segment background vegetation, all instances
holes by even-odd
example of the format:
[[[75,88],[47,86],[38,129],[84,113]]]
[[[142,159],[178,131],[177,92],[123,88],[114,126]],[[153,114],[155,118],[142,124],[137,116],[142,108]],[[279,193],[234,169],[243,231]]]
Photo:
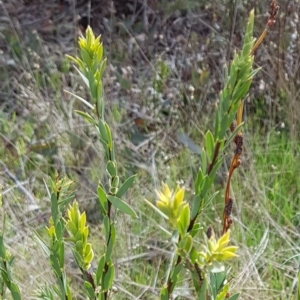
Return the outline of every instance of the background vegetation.
[[[76,6],[68,1],[10,1],[1,2],[0,17],[0,112],[1,140],[0,144],[2,203],[0,217],[2,221],[4,209],[8,214],[6,226],[8,248],[16,257],[18,268],[14,273],[24,294],[27,298],[44,278],[51,280],[50,269],[32,235],[32,227],[38,231],[46,225],[50,214],[50,207],[42,181],[57,171],[75,180],[77,187],[77,199],[81,208],[86,210],[92,233],[99,247],[99,213],[95,206],[97,180],[104,174],[104,166],[95,132],[79,117],[74,114],[74,109],[80,109],[82,104],[69,95],[65,90],[87,97],[81,80],[71,67],[64,54],[76,54],[78,13],[84,17],[78,22],[83,27],[91,15],[91,24],[97,35],[101,32],[108,61],[103,81],[107,102],[106,108],[114,127],[118,156],[123,158],[119,172],[126,177],[138,172],[139,180],[127,196],[127,201],[140,214],[137,221],[124,217],[118,218],[117,228],[123,238],[117,241],[115,257],[117,270],[116,295],[117,299],[151,299],[153,290],[162,278],[157,272],[159,266],[163,266],[168,253],[165,233],[160,230],[163,221],[145,205],[144,198],[155,201],[154,189],[158,189],[162,180],[174,187],[177,181],[186,186],[188,192],[191,185],[190,179],[201,148],[205,130],[213,126],[211,117],[222,85],[223,65],[229,62],[235,49],[240,47],[247,16],[251,8],[255,8],[255,36],[259,36],[265,25],[270,1],[215,0],[211,1],[113,1],[91,1],[90,6],[78,2]],[[231,284],[234,290],[242,292],[241,299],[290,299],[295,292],[299,267],[300,189],[299,180],[299,73],[298,15],[300,7],[296,1],[278,1],[280,12],[275,26],[257,52],[255,64],[264,68],[255,78],[245,108],[244,150],[242,167],[234,175],[232,190],[234,200],[232,235],[233,243],[239,246],[239,254]],[[223,208],[222,192],[206,215],[206,225],[219,223]],[[220,174],[215,188],[223,187],[227,169],[224,165],[224,172]],[[69,271],[75,281],[82,279],[74,271],[69,259]]]

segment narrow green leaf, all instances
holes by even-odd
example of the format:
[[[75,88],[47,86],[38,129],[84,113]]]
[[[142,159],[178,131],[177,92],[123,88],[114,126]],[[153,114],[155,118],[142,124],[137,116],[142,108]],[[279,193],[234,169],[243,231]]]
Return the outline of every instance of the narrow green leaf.
[[[0,230],[0,259],[1,257],[4,261],[6,258],[6,250],[4,242],[4,237],[2,232]]]
[[[233,91],[231,90],[235,87],[237,79],[237,68],[238,60],[239,60],[236,54],[230,66],[230,70],[229,85],[230,90]],[[224,109],[225,113],[228,110],[229,106],[227,108],[227,109]],[[227,101],[229,102],[225,104],[229,105],[230,101]]]
[[[138,217],[133,209],[126,203],[119,198],[114,196],[108,195],[108,199],[114,207],[118,209],[124,213],[128,215],[133,217],[138,218]]]
[[[114,176],[116,177],[111,178],[110,182],[111,188],[117,190],[117,188],[119,184],[119,176]],[[115,192],[113,193],[111,194],[114,195],[117,193]]]
[[[249,79],[238,88],[236,89],[235,90],[233,94],[233,99],[237,99],[236,100],[240,99],[242,100],[248,91],[252,83],[252,79]]]
[[[104,290],[108,290],[111,289],[115,275],[115,269],[113,264],[112,264],[110,265],[109,265],[107,273],[105,275],[104,280],[104,284],[103,288]]]
[[[71,290],[69,285],[67,285],[67,295],[68,299],[67,297],[68,300],[72,300],[72,295]]]
[[[99,46],[97,51],[96,52],[97,60],[98,64],[102,59],[103,55],[103,47],[102,42],[101,44],[99,39]]]
[[[210,280],[209,284],[213,299],[215,299],[217,295],[218,290],[217,292],[216,282],[215,273],[211,272],[210,275]]]
[[[105,121],[104,125],[106,130],[107,138],[108,141],[107,142],[109,149],[110,150],[112,150],[113,144],[112,146],[113,142],[113,141],[110,128],[108,124]]]
[[[7,286],[9,286],[10,282],[9,277],[5,269],[4,269],[0,267],[1,274],[2,278],[6,285]]]
[[[105,262],[105,254],[103,254],[99,260],[99,261],[96,273],[96,282],[98,286],[100,284],[103,273],[104,266]]]
[[[10,282],[10,289],[13,299],[14,300],[21,300],[21,296],[19,288],[16,283],[12,282]]]
[[[75,66],[74,67],[75,69],[79,74],[84,82],[89,89],[89,81],[87,77]]]
[[[164,219],[168,220],[169,219],[167,215],[165,214],[159,209],[149,201],[146,199],[144,199],[144,200],[148,206],[149,206],[164,218]]]
[[[173,282],[176,281],[177,278],[179,274],[183,268],[183,264],[181,263],[177,265],[172,272],[171,277],[171,278]]]
[[[89,102],[81,97],[80,97],[77,95],[73,93],[66,90],[63,91],[73,96],[79,100],[86,106],[91,109],[94,109],[94,106]]]
[[[115,153],[114,142],[112,139],[112,142],[110,152],[110,159],[114,161],[115,159]]]
[[[109,160],[107,163],[106,170],[107,168],[107,173],[108,173],[110,177],[115,177],[117,174],[116,163],[113,161]]]
[[[118,190],[116,196],[116,197],[120,198],[132,185],[135,179],[136,175],[133,175],[126,179],[126,180],[121,186]]]
[[[32,229],[35,235],[35,237],[38,243],[48,258],[49,256],[50,258],[50,253],[51,253],[50,249],[42,239],[39,235],[36,230]]]
[[[113,253],[113,248],[115,244],[116,235],[116,231],[114,226],[112,223],[111,228],[111,234],[110,238],[106,251],[105,256],[106,254],[106,259],[105,257],[106,262],[109,262],[111,259],[111,257]]]
[[[84,285],[85,291],[87,295],[90,298],[88,299],[92,299],[94,300],[96,296],[93,288],[91,284],[92,283],[90,283],[86,281],[85,280]]]
[[[205,140],[206,153],[207,153],[209,161],[211,161],[213,156],[214,151],[214,147],[215,143],[214,144],[214,139],[213,135],[209,129],[206,133]]]
[[[56,253],[52,253],[51,255],[50,253],[50,259],[51,265],[56,275],[56,277],[61,277],[62,273],[62,271],[59,264],[59,258],[57,254]]]
[[[228,299],[229,300],[234,300],[238,299],[238,298],[240,294],[241,293],[236,293],[238,294],[235,294]],[[300,294],[299,295],[300,297]],[[299,297],[299,299],[300,299],[300,298]]]
[[[75,111],[76,113],[81,116],[89,123],[93,125],[97,126],[97,122],[93,119],[93,117],[89,115],[89,114],[82,111],[76,110]]]
[[[217,291],[218,290],[222,289],[222,288],[227,275],[227,272],[220,272],[218,273],[214,273],[216,284]]]
[[[167,288],[168,287],[163,287],[163,289],[161,291],[160,296],[160,300],[169,300],[169,294]]]
[[[89,74],[89,88],[91,95],[94,100],[94,104],[97,98],[97,94],[98,86],[99,82],[96,81],[94,77],[94,74],[90,73]]]
[[[252,70],[250,74],[249,73],[249,78],[247,79],[250,79],[254,77],[262,68],[261,67],[253,70]]]
[[[193,244],[193,237],[192,239],[191,235],[187,234],[188,235],[185,235],[183,239],[180,241],[179,246],[179,250],[184,251],[185,255],[188,255],[190,252],[192,248]]]
[[[196,291],[199,291],[199,295],[198,299],[200,300],[205,299],[207,299],[207,280],[205,277],[204,279],[201,286],[200,285],[200,289]]]
[[[221,191],[217,191],[212,195],[205,201],[204,202],[203,208],[202,209],[206,208],[207,207],[210,202],[211,204],[211,202],[220,192]]]
[[[189,233],[192,237],[196,236],[196,233],[197,235],[199,231],[203,229],[203,227],[199,224],[201,223],[195,223],[191,231],[189,231]]]
[[[108,144],[109,140],[109,138],[107,134],[105,123],[105,121],[101,120],[100,119],[98,126],[100,133],[101,138],[102,138],[105,143]]]
[[[101,63],[101,65],[99,69],[100,78],[102,78],[103,74],[104,71],[106,67],[107,59],[105,58]]]
[[[199,255],[197,249],[196,251],[196,247],[192,247],[191,251],[190,252],[189,258],[192,264],[198,263],[197,260],[198,262]]]
[[[190,221],[190,211],[189,204],[186,204],[183,208],[178,221],[177,224],[177,228],[181,236],[184,236],[188,228]]]
[[[103,91],[102,90],[102,84],[103,83],[99,82],[97,90],[97,95],[96,102],[97,112],[101,119],[102,118],[103,120],[104,106],[104,102],[102,96]]]
[[[106,194],[103,188],[99,185],[98,186],[97,191],[98,197],[100,204],[103,209],[105,214],[107,214],[108,208],[108,204]]]
[[[223,140],[225,136],[226,131],[228,130],[230,125],[233,120],[231,119],[230,121],[230,116],[228,114],[224,114],[226,115],[223,115],[223,117],[221,121],[219,134],[218,136],[218,140]]]
[[[59,258],[60,268],[63,269],[64,267],[64,260],[65,256],[64,254],[65,250],[64,248],[64,244],[63,241],[60,245],[59,254]]]
[[[87,66],[89,69],[91,66],[92,61],[90,56],[87,50],[83,48],[81,48],[80,51],[81,56],[82,60]]]
[[[195,188],[195,194],[199,194],[200,193],[203,179],[203,169],[201,166],[201,169],[200,167],[196,178],[195,183],[194,190]],[[203,151],[201,156],[203,156],[204,154],[205,157],[206,158],[206,154],[205,151]],[[206,160],[205,158],[205,164],[206,166]]]
[[[197,215],[203,202],[203,199],[200,194],[199,194],[195,195],[195,196],[193,200],[192,206],[191,219],[194,219]]]

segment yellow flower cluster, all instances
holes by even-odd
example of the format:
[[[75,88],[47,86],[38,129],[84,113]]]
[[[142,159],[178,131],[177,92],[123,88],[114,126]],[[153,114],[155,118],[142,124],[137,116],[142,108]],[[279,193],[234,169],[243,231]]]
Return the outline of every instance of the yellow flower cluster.
[[[162,186],[162,190],[160,191],[156,191],[158,199],[156,203],[157,206],[160,211],[167,217],[171,227],[174,229],[177,227],[177,224],[183,210],[187,208],[188,208],[188,204],[184,199],[185,189],[178,186],[177,187],[175,191],[176,192],[171,191],[168,185],[163,183]]]
[[[206,236],[206,240],[207,244],[204,247],[204,251],[199,252],[199,263],[203,262],[203,265],[212,264],[215,262],[220,262],[231,259],[232,258],[237,257],[236,250],[237,252],[238,247],[234,246],[228,246],[228,245],[230,241],[230,232],[229,229],[226,233],[217,240],[216,239],[214,234],[208,239]]]

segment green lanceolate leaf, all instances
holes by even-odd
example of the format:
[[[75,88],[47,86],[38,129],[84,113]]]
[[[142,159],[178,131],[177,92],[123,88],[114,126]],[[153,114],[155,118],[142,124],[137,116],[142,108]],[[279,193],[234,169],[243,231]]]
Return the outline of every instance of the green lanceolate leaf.
[[[113,145],[113,141],[110,128],[108,124],[105,121],[104,125],[106,130],[107,138],[108,142],[107,142],[109,150],[112,150]]]
[[[173,270],[171,276],[171,278],[173,282],[176,281],[179,274],[183,268],[183,264],[181,263],[177,265]]]
[[[99,82],[96,81],[94,77],[94,74],[90,73],[89,74],[89,89],[92,97],[94,101],[93,102],[94,105],[97,99],[97,93]]]
[[[133,175],[126,179],[126,180],[121,186],[118,190],[116,196],[116,197],[120,198],[132,185],[135,179],[136,175]]]
[[[204,300],[207,299],[207,280],[205,277],[202,283],[202,285],[199,285],[198,281],[198,277],[197,279],[193,278],[194,280],[195,283],[196,281],[195,287],[197,286],[200,288],[195,290],[199,291],[198,298],[196,299],[200,300]]]
[[[101,120],[100,119],[98,127],[100,132],[100,135],[103,141],[107,144],[108,144],[109,140],[109,138],[107,134],[105,123],[105,121]]]
[[[119,178],[120,177],[116,176],[112,178],[111,177],[110,183],[111,189],[114,189],[115,190],[114,194],[111,190],[112,195],[115,195],[116,193],[117,188],[119,184]]]
[[[199,194],[201,190],[203,178],[204,177],[203,174],[203,168],[201,167],[198,172],[195,182],[194,188],[195,190],[195,194]],[[202,155],[203,156],[204,154],[206,158],[205,150],[204,152],[203,150]]]
[[[241,293],[236,293],[238,294],[235,294],[228,299],[229,300],[234,300],[238,299],[238,298],[240,294]]]
[[[80,51],[81,57],[83,61],[87,66],[89,68],[91,67],[92,61],[90,56],[87,50],[83,48],[81,48]]]
[[[239,88],[235,90],[233,95],[234,99],[243,99],[246,94],[248,91],[252,83],[252,79],[249,79],[249,80],[242,84]]]
[[[104,266],[105,264],[105,254],[103,254],[99,260],[99,261],[96,273],[96,282],[98,286],[100,284],[103,273]]]
[[[163,287],[162,291],[161,289],[160,298],[162,300],[169,300],[169,293],[167,289],[167,287]]]
[[[84,284],[85,291],[87,295],[89,298],[90,299],[95,299],[95,293],[93,288],[91,284],[92,283],[88,283],[90,282],[85,281]]]
[[[94,106],[86,100],[83,98],[67,90],[65,90],[63,91],[73,96],[79,100],[84,104],[86,104],[84,105],[90,108],[90,109],[94,109]]]
[[[189,204],[186,204],[183,208],[178,221],[177,223],[177,227],[179,232],[181,236],[184,236],[188,228],[190,221],[190,209]]]
[[[98,65],[101,61],[103,56],[103,47],[102,42],[101,44],[99,40],[99,46],[96,52],[97,61]]]
[[[89,81],[87,77],[75,66],[74,67],[76,71],[77,71],[84,82],[89,89]]]
[[[111,226],[111,233],[108,245],[106,251],[106,259],[105,257],[106,262],[109,262],[111,259],[111,257],[113,253],[113,248],[115,244],[116,234],[116,230],[114,225],[112,223]]]
[[[77,110],[74,111],[81,116],[89,123],[93,125],[97,126],[97,122],[87,113]]]
[[[38,233],[33,229],[33,231],[35,234],[36,239],[38,243],[48,258],[49,257],[50,257],[51,250],[50,249],[42,239]]]
[[[203,196],[202,198],[200,194],[199,194],[195,195],[195,196],[193,200],[192,206],[191,219],[194,219],[197,215],[200,210],[200,209],[203,204],[203,199],[204,201]]]
[[[111,289],[115,275],[115,269],[113,264],[110,264],[108,268],[108,270],[104,277],[104,283],[103,288],[104,290],[108,290]]]
[[[21,300],[21,296],[19,288],[16,284],[17,283],[11,282],[10,283],[10,288],[11,294],[13,298],[13,300]]]
[[[108,205],[107,198],[106,194],[103,188],[101,187],[103,186],[98,185],[97,192],[99,201],[103,210],[106,215],[108,210]]]
[[[210,161],[211,161],[213,156],[214,150],[214,139],[213,135],[210,130],[208,130],[205,137],[205,142],[206,152]]]
[[[217,191],[212,195],[205,201],[202,209],[206,208],[211,201],[218,195],[220,191]]]
[[[52,192],[51,199],[51,213],[54,224],[54,226],[56,226],[59,220],[58,209],[58,204],[57,200],[58,202],[57,196],[53,193]]]
[[[106,65],[107,61],[105,58],[101,63],[99,70],[100,79],[101,77],[102,79],[103,73],[104,72]]]
[[[218,135],[218,140],[223,140],[225,136],[226,131],[230,128],[229,127],[231,124],[233,120],[234,119],[230,117],[232,116],[226,113],[223,117],[221,121],[219,134]]]
[[[109,195],[108,198],[108,199],[114,207],[118,209],[122,212],[128,215],[133,217],[138,218],[134,210],[126,203],[119,198],[114,196]]]
[[[0,230],[0,259],[1,257],[4,261],[6,258],[6,251],[4,241],[4,237],[2,232]]]
[[[107,173],[108,173],[110,177],[115,177],[117,174],[117,170],[116,163],[113,161],[109,160],[107,163]]]
[[[199,224],[201,223],[195,223],[191,231],[189,231],[189,234],[193,237],[197,234],[198,234],[199,231],[203,229],[203,227]]]
[[[183,251],[183,252],[185,256],[189,254],[193,246],[193,239],[191,235],[187,234],[180,242],[179,246],[179,250]]]

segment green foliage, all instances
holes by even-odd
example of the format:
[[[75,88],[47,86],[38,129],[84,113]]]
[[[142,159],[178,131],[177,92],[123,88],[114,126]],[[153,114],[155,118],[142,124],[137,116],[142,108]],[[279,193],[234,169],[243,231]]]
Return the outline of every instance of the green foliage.
[[[226,299],[229,288],[229,284],[223,284],[228,274],[224,275],[225,267],[223,262],[236,257],[237,246],[228,246],[230,239],[230,231],[226,230],[220,238],[216,239],[211,228],[205,235],[202,230],[202,250],[195,247],[193,240],[200,232],[201,227],[196,220],[216,194],[210,195],[210,190],[223,161],[223,153],[225,146],[225,139],[228,131],[236,116],[242,115],[239,111],[242,107],[245,96],[249,89],[253,77],[258,70],[252,71],[253,58],[251,51],[253,44],[252,32],[253,32],[254,15],[253,10],[250,15],[244,40],[243,48],[240,54],[236,54],[230,66],[230,71],[225,76],[224,87],[220,94],[220,103],[215,114],[215,123],[214,134],[209,129],[205,136],[205,147],[201,153],[201,165],[195,179],[195,195],[192,202],[191,213],[188,202],[184,200],[184,190],[178,186],[174,193],[164,183],[162,190],[157,192],[158,199],[156,205],[167,219],[172,229],[178,232],[172,235],[175,241],[176,257],[167,280],[167,284],[161,289],[160,299],[169,299],[177,284],[179,274],[183,269],[187,268],[192,275],[195,291],[200,300],[207,299],[208,294],[214,299]],[[238,131],[234,131],[228,139],[232,140]],[[185,262],[186,268],[182,267],[182,261]],[[242,122],[238,118],[238,126]]]
[[[208,207],[220,193],[212,188],[224,159],[224,152],[240,131],[243,123],[238,124],[236,128],[229,133],[229,128],[236,116],[250,87],[253,77],[258,70],[252,70],[253,60],[251,53],[253,42],[252,36],[254,16],[251,12],[244,40],[242,51],[235,55],[229,70],[225,70],[225,78],[224,87],[220,94],[220,100],[214,118],[214,128],[207,131],[204,137],[204,147],[201,152],[194,179],[194,191],[187,191],[178,185],[173,191],[167,184],[163,184],[161,191],[157,191],[156,207],[149,201],[145,201],[152,209],[165,219],[171,231],[164,229],[170,238],[173,253],[168,271],[161,266],[163,283],[157,280],[157,284],[160,288],[160,299],[170,299],[175,297],[176,288],[180,286],[181,280],[189,274],[194,289],[192,294],[195,299],[236,300],[240,294],[231,295],[230,289],[229,270],[226,266],[226,262],[236,257],[237,247],[230,245],[230,230],[218,237],[210,227],[205,233],[206,224],[204,220]],[[46,238],[36,232],[36,238],[49,261],[57,284],[41,286],[36,292],[35,299],[73,299],[73,286],[66,273],[65,254],[68,248],[72,252],[77,266],[84,280],[78,284],[81,292],[89,299],[113,299],[112,289],[114,284],[116,271],[113,258],[121,234],[117,230],[115,221],[120,215],[111,213],[115,211],[137,219],[136,211],[122,198],[128,195],[136,179],[141,190],[139,178],[134,175],[123,180],[118,170],[120,163],[116,157],[113,133],[105,118],[104,101],[102,91],[102,77],[106,62],[103,56],[103,48],[99,37],[95,38],[92,30],[88,27],[85,38],[81,37],[79,41],[80,57],[69,57],[76,65],[76,70],[89,90],[91,98],[91,103],[77,95],[73,95],[86,105],[87,111],[76,111],[83,119],[97,131],[104,153],[107,182],[99,182],[97,189],[97,196],[103,216],[102,223],[104,246],[104,252],[99,253],[97,248],[89,239],[90,230],[86,221],[86,213],[80,211],[78,204],[74,199],[74,192],[71,188],[72,182],[64,178],[57,177],[49,182],[48,194],[51,205],[51,216],[48,227],[45,231]],[[21,299],[20,291],[13,278],[11,270],[13,259],[5,247],[3,235],[0,232],[0,296],[4,297],[7,288],[14,299]],[[162,93],[165,82],[170,74],[170,70],[165,62],[160,61],[158,67],[158,75],[152,83],[156,93]],[[273,178],[271,184],[273,189],[267,192],[269,198],[275,200],[279,196],[284,185],[280,178]],[[26,155],[26,145],[22,139],[18,143],[19,152]],[[1,123],[6,133],[10,131],[8,124],[4,118]],[[149,285],[147,271],[142,275],[144,284]],[[28,135],[32,134],[30,123],[25,129]],[[300,296],[300,275],[298,275],[298,299]],[[259,161],[267,159],[263,154],[257,156]],[[188,5],[180,1],[175,1],[174,5]],[[67,73],[70,64],[66,63],[63,68]],[[59,81],[59,78],[52,78],[52,81]],[[160,272],[154,275],[160,277]],[[93,261],[97,256],[97,262]]]

